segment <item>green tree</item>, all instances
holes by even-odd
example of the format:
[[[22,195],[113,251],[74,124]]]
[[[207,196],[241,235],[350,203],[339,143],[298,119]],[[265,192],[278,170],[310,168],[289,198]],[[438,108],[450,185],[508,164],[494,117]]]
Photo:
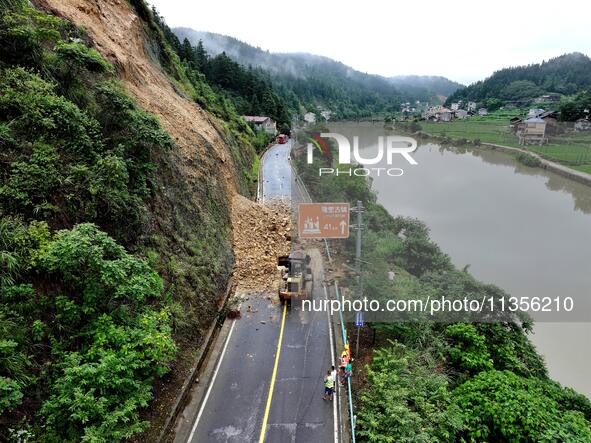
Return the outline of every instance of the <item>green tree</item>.
[[[403,241],[402,256],[404,266],[409,272],[415,275],[420,276],[428,272],[435,272],[448,270],[452,269],[451,261],[447,255],[442,252],[438,246],[427,238],[420,236],[410,235]]]
[[[493,361],[487,348],[485,337],[479,334],[475,326],[471,324],[459,323],[447,327],[445,330],[446,335],[451,342],[449,349],[449,356],[454,365],[459,369],[470,374],[475,374],[485,370],[489,370],[493,368]]]
[[[429,355],[410,350],[399,344],[392,343],[389,347],[376,350],[371,365],[366,369],[368,388],[361,393],[361,405],[358,411],[357,432],[360,442],[398,442],[403,443],[430,442],[450,442],[460,427],[459,411],[450,405],[449,382],[447,376],[436,370],[435,362]]]
[[[588,118],[591,114],[591,89],[578,94],[574,97],[563,100],[560,105],[560,111],[561,113],[560,118],[564,121],[575,121],[580,118]]]
[[[591,425],[581,410],[571,409],[561,404],[562,398],[570,394],[544,380],[532,378],[524,378],[507,371],[493,371],[485,371],[455,389],[452,395],[452,404],[460,410],[464,429],[459,435],[462,441],[476,442],[481,441],[549,442],[584,442],[591,441]],[[553,391],[556,397],[547,395],[548,390]],[[590,401],[586,400],[585,405],[587,412]]]
[[[139,420],[138,408],[146,406],[151,397],[151,382],[154,377],[164,375],[169,369],[167,365],[175,353],[169,314],[166,310],[157,310],[149,305],[160,298],[163,288],[161,279],[146,263],[131,256],[111,238],[91,224],[80,224],[73,229],[59,232],[40,258],[40,266],[48,277],[70,289],[71,297],[55,297],[57,312],[52,328],[56,338],[63,334],[70,337],[61,337],[63,358],[51,387],[50,395],[40,410],[46,420],[47,432],[52,438],[64,441],[117,441],[129,437],[145,427],[146,423]]]
[[[203,45],[202,39],[201,41],[200,39],[195,49],[196,66],[199,71],[203,72],[208,62],[208,55]]]
[[[195,63],[194,62],[193,55],[193,48],[191,44],[187,38],[185,38],[182,43],[181,46],[179,55],[182,60],[185,60],[191,64]]]
[[[500,92],[500,98],[508,100],[517,100],[530,98],[534,98],[540,95],[544,92],[542,88],[538,87],[536,84],[531,81],[527,80],[517,80],[512,82],[508,85],[503,88]]]

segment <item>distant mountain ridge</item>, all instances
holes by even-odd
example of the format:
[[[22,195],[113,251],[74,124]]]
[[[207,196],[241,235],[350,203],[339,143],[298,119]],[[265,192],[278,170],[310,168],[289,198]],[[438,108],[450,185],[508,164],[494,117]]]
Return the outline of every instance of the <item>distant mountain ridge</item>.
[[[493,73],[490,77],[477,82],[457,91],[447,99],[447,103],[460,100],[469,100],[479,102],[484,102],[494,100],[504,101],[517,100],[528,100],[544,94],[554,93],[566,95],[571,95],[591,88],[591,59],[584,54],[576,52],[559,56],[540,63],[502,69]]]
[[[398,88],[402,90],[421,89],[429,91],[434,94],[441,95],[446,97],[465,87],[464,85],[441,76],[400,75],[402,76],[398,76],[390,77],[390,81]]]
[[[286,80],[291,84],[304,80],[311,80],[338,84],[347,90],[354,92],[359,90],[386,96],[398,95],[401,101],[415,99],[426,101],[430,99],[435,101],[439,95],[448,96],[458,88],[463,86],[442,77],[406,76],[388,78],[361,72],[328,57],[305,53],[273,53],[251,45],[229,36],[208,32],[198,31],[188,28],[174,28],[173,30],[181,41],[186,38],[193,44],[197,44],[201,40],[206,50],[213,55],[224,52],[239,63],[247,66],[260,67],[275,76]],[[298,89],[307,89],[302,85],[296,85]],[[313,89],[315,85],[309,85]]]

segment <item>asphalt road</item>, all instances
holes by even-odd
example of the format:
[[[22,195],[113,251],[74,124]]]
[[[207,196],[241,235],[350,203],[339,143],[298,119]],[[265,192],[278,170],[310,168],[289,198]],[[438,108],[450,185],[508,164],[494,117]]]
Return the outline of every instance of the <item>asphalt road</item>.
[[[274,293],[269,297],[251,293],[241,306],[242,318],[225,324],[227,339],[218,351],[215,362],[210,363],[209,383],[196,388],[197,392],[177,423],[175,442],[290,442],[335,442],[335,404],[323,400],[323,377],[331,364],[331,355],[328,320],[325,312],[315,313],[302,312],[298,303],[293,303],[292,308],[286,311],[279,358],[275,367],[283,315],[283,307]],[[274,199],[292,200],[299,200],[299,187],[294,184],[288,159],[291,143],[271,147],[262,159],[263,186],[262,199],[266,204]],[[315,284],[313,297],[325,297],[321,284],[323,278],[322,259],[318,251],[312,251]],[[273,378],[272,396],[269,404],[270,387]],[[262,428],[266,416],[266,427]]]
[[[288,201],[292,198],[292,189],[296,190],[298,188],[292,187],[292,174],[289,159],[292,143],[290,139],[286,144],[277,144],[267,150],[262,159],[261,163],[263,188],[262,191],[262,202],[267,205],[270,200],[277,199]]]

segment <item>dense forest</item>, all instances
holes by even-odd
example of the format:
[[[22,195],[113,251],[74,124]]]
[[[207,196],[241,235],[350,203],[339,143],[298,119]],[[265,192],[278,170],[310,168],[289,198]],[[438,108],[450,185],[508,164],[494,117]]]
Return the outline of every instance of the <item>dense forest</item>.
[[[354,367],[358,382],[356,396],[357,442],[531,442],[591,442],[591,402],[584,396],[549,379],[544,361],[527,337],[532,329],[532,321],[526,315],[505,317],[493,322],[435,322],[423,314],[406,320],[371,324],[377,337],[367,368]],[[501,288],[479,282],[465,270],[456,269],[449,258],[429,237],[429,230],[420,220],[392,216],[378,203],[370,182],[364,178],[346,175],[318,177],[318,167],[335,167],[332,148],[325,157],[315,157],[313,165],[308,165],[305,156],[296,157],[297,170],[316,201],[346,201],[352,204],[360,199],[365,207],[362,263],[372,263],[363,267],[363,291],[368,298],[384,301],[391,298],[413,300],[435,299],[444,296],[453,299],[508,296]],[[354,260],[355,240],[351,238],[333,254],[348,263]],[[356,284],[354,276],[340,280],[351,298]],[[392,268],[397,272],[394,282],[386,277]],[[318,128],[318,132],[328,132],[328,128]]]
[[[25,1],[2,2],[0,24],[0,441],[86,442],[118,442],[143,430],[148,424],[139,415],[154,396],[154,382],[170,372],[179,349],[176,343],[190,336],[193,347],[215,316],[219,294],[224,291],[234,264],[229,234],[229,208],[224,184],[208,177],[216,167],[204,149],[190,179],[185,176],[175,140],[163,130],[158,119],[138,106],[117,78],[116,69],[97,52],[82,28],[35,8]],[[211,88],[203,74],[175,52],[142,0],[132,2],[157,59],[179,92],[207,109],[236,166],[236,180],[245,194],[251,189],[257,137],[238,115],[232,93]]]
[[[291,115],[283,96],[277,93],[268,75],[262,70],[243,66],[231,58],[224,52],[211,56],[207,51],[201,41],[192,43],[186,38],[181,41],[177,36],[166,24],[163,17],[153,8],[153,14],[171,46],[179,56],[181,60],[194,70],[204,75],[205,79],[216,91],[229,97],[241,115],[263,115],[272,117],[277,123],[279,131],[288,133],[291,125]]]
[[[175,28],[174,32],[182,39],[187,39],[196,46],[201,40],[204,47],[214,54],[225,54],[245,66],[257,67],[267,72],[277,91],[286,101],[292,112],[301,113],[306,109],[319,113],[321,109],[332,110],[334,119],[362,117],[398,111],[402,102],[415,100],[439,102],[441,95],[445,96],[461,86],[441,77],[427,77],[413,76],[388,79],[380,76],[366,74],[326,57],[302,53],[270,53],[228,36],[207,32],[201,32],[186,28]]]
[[[430,76],[408,75],[396,76],[389,79],[393,84],[407,96],[423,101],[429,101],[432,103],[437,103],[437,100],[442,96],[446,98],[458,90],[465,86],[461,84],[450,80],[441,76]]]
[[[582,53],[572,53],[560,56],[541,63],[503,69],[496,72],[488,78],[477,82],[465,88],[459,90],[447,98],[446,104],[460,100],[484,103],[497,101],[501,104],[506,101],[523,100],[529,100],[544,94],[553,93],[565,95],[572,95],[591,88],[591,59]]]

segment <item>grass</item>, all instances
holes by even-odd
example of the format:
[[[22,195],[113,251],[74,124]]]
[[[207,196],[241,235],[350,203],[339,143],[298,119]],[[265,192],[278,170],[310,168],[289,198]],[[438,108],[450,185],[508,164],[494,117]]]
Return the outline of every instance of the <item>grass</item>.
[[[419,122],[424,131],[432,135],[449,137],[453,139],[466,139],[472,141],[478,139],[482,142],[498,144],[515,147],[519,146],[518,139],[509,128],[509,119],[515,116],[516,112],[505,112],[501,113],[495,113],[482,117],[472,117],[461,120],[455,120],[451,122]]]
[[[568,133],[557,137],[552,138],[548,144],[542,146],[530,145],[528,149],[539,154],[545,158],[576,168],[583,167],[591,168],[591,133]]]
[[[259,178],[260,163],[260,159],[259,155],[255,154],[254,162],[253,162],[249,177],[252,183],[257,183]]]
[[[450,138],[455,140],[464,139],[471,141],[478,139],[482,142],[498,144],[513,147],[519,147],[518,139],[509,128],[509,119],[519,114],[519,110],[511,111],[496,112],[484,117],[473,117],[462,120],[457,120],[450,122],[420,122],[424,132],[437,136]],[[579,171],[591,173],[591,133],[587,132],[579,133],[570,132],[550,139],[550,143],[542,146],[532,145],[527,146],[527,149],[540,155],[544,158],[563,164]]]
[[[591,164],[586,164],[588,165],[574,166],[573,165],[572,169],[590,174],[591,174]]]

